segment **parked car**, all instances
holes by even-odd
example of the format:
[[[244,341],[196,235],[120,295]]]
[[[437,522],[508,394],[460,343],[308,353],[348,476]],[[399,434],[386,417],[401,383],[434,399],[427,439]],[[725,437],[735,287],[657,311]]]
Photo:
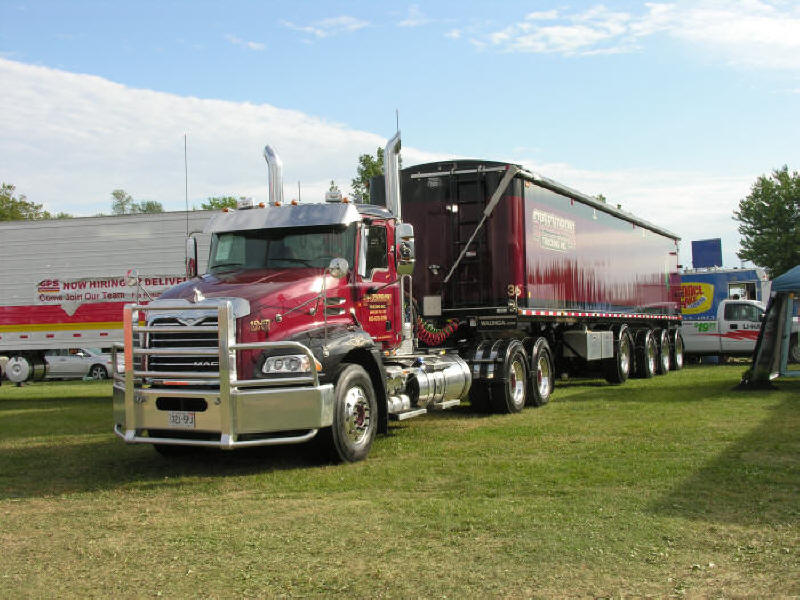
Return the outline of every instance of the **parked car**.
[[[112,370],[111,359],[110,355],[102,353],[99,348],[89,348],[87,349],[61,349],[49,350],[45,352],[45,359],[47,366],[46,377],[52,379],[81,378],[88,376],[97,380],[107,379]]]

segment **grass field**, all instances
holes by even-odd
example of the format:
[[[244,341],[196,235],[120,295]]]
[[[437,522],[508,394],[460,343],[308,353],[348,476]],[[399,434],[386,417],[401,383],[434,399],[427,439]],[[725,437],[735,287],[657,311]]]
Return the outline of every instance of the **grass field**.
[[[0,597],[227,597],[322,596],[361,597],[764,596],[800,596],[800,381],[779,381],[774,392],[733,391],[744,366],[690,367],[667,376],[611,388],[600,380],[560,383],[549,406],[509,416],[474,415],[466,408],[392,425],[389,436],[379,437],[367,462],[345,466],[319,465],[296,447],[201,453],[191,459],[165,460],[147,446],[127,446],[110,433],[110,384],[71,382],[0,388]]]

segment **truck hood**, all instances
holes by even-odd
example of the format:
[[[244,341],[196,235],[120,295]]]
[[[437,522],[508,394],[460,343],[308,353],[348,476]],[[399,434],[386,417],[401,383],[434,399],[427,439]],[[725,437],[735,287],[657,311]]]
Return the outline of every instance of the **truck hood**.
[[[320,293],[322,284],[322,268],[292,268],[290,269],[269,269],[224,271],[205,275],[185,282],[168,290],[161,295],[159,299],[194,299],[196,290],[207,298],[220,297],[238,297],[247,300],[251,307],[251,314],[265,308],[283,311],[291,308]],[[329,289],[335,287],[339,281],[328,275],[326,283]]]

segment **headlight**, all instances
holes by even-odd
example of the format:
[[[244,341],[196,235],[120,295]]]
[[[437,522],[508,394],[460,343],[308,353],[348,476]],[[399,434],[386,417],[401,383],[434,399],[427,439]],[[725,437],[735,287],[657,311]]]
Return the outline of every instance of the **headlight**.
[[[310,373],[312,370],[311,362],[307,355],[302,354],[298,355],[289,355],[269,357],[263,362],[262,371],[265,374],[300,373]]]

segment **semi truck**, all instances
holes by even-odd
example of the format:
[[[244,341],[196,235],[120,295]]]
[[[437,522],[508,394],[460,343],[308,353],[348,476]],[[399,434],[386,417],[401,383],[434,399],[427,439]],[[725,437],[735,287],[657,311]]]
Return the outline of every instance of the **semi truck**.
[[[151,444],[166,456],[199,447],[230,448],[311,442],[333,461],[353,462],[367,457],[377,433],[387,432],[390,420],[403,420],[468,402],[478,411],[514,413],[549,402],[557,376],[599,376],[616,385],[632,376],[651,377],[683,366],[678,299],[677,236],[606,203],[510,163],[475,160],[435,162],[399,170],[400,132],[386,144],[384,185],[372,185],[370,203],[350,203],[333,187],[322,203],[283,201],[282,162],[272,146],[267,148],[269,207],[232,210],[212,216],[204,230],[211,238],[207,272],[189,268],[187,280],[146,305],[130,303],[124,309],[124,344],[114,348],[125,357],[113,383],[113,430],[129,444]],[[195,239],[187,238],[187,257],[197,255]]]
[[[765,311],[765,304],[770,294],[771,283],[764,268],[719,268],[688,269],[681,274],[681,310],[683,318],[681,333],[683,337],[685,354],[689,357],[714,356],[722,357],[751,356],[755,348]],[[796,362],[800,359],[797,337],[800,326],[795,319],[792,325],[792,349],[790,359]]]
[[[109,348],[116,342],[122,342],[122,316],[125,303],[138,300],[144,303],[164,290],[184,280],[185,232],[200,231],[210,215],[207,211],[167,212],[168,213],[88,217],[55,220],[11,221],[0,223],[0,238],[3,242],[3,259],[0,263],[0,355],[4,357],[2,375],[16,383],[48,376],[47,352],[88,348]],[[105,359],[98,359],[97,365],[87,365],[87,372],[101,376],[106,373]],[[208,236],[197,234],[198,244],[208,249]],[[206,268],[203,255],[201,268]]]

